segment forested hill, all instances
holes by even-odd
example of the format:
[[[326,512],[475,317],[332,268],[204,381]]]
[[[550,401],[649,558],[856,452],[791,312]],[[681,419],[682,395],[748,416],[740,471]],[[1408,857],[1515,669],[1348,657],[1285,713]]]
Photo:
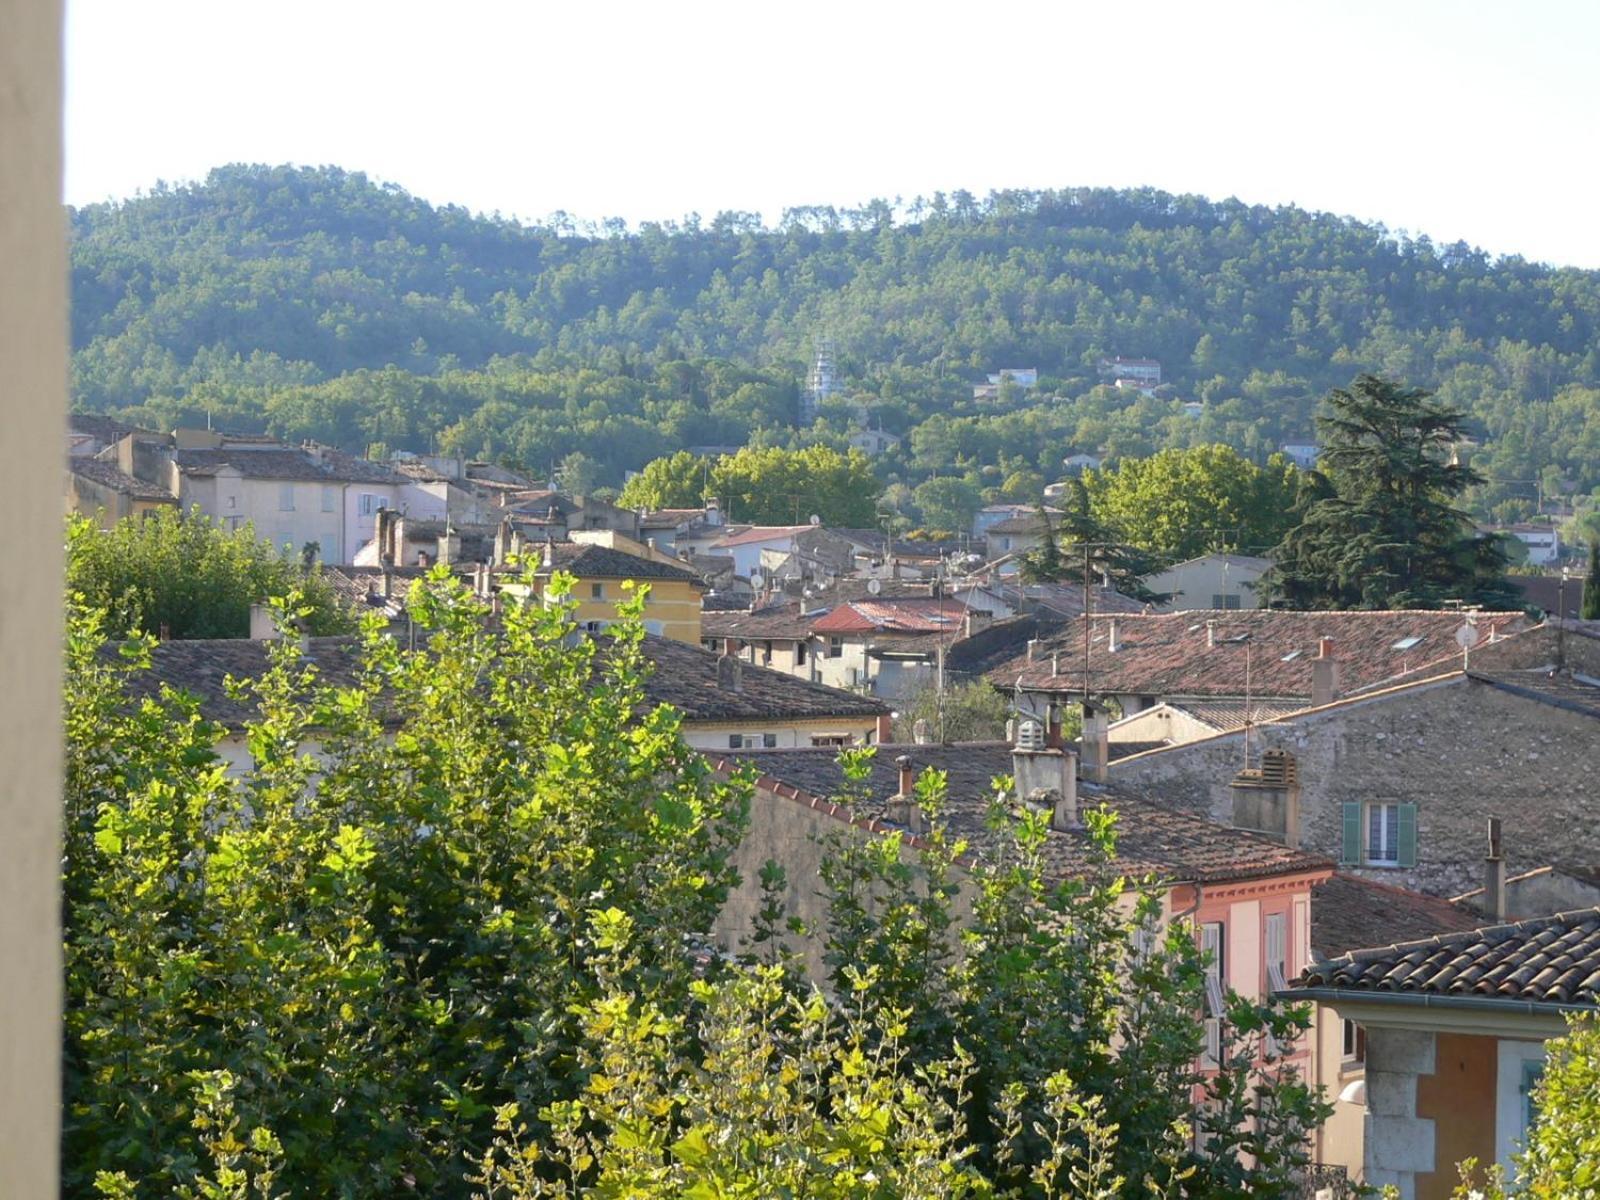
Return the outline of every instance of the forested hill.
[[[794,440],[795,390],[818,338],[831,336],[853,401],[824,408],[824,424],[841,435],[863,406],[874,423],[903,434],[928,428],[883,462],[887,478],[979,462],[1056,474],[1060,452],[1082,446],[1123,454],[1217,439],[1254,451],[1309,434],[1315,397],[1364,368],[1435,387],[1468,410],[1492,448],[1494,474],[1521,479],[1555,466],[1592,488],[1600,443],[1600,273],[1491,258],[1464,245],[1442,247],[1340,217],[1150,192],[1089,189],[934,198],[896,210],[879,201],[857,210],[792,209],[772,228],[743,213],[626,230],[521,224],[431,205],[344,170],[231,166],[199,184],[72,212],[77,402],[167,423],[209,410],[217,420],[339,442],[496,453],[537,466],[579,448],[599,458],[606,478],[680,445]],[[1159,358],[1170,389],[1145,399],[1099,386],[1094,365],[1104,355]],[[1003,366],[1039,368],[1039,392],[975,405],[971,385]],[[1204,401],[1202,416],[1184,415],[1182,401]]]

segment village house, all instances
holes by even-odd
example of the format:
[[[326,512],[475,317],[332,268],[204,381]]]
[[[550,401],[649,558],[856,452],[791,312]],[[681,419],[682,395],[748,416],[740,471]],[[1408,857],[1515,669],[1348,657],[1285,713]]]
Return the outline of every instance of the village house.
[[[1141,582],[1151,593],[1169,598],[1157,606],[1163,611],[1176,611],[1204,609],[1221,610],[1255,608],[1261,605],[1263,598],[1258,590],[1258,581],[1273,565],[1269,558],[1229,553],[1215,552],[1188,560],[1141,578]]]
[[[1162,704],[1183,708],[1193,702],[1238,704],[1241,724],[1257,705],[1302,708],[1372,688],[1437,665],[1436,673],[1461,665],[1464,638],[1472,654],[1529,626],[1522,614],[1403,611],[1306,612],[1246,609],[1214,612],[1098,614],[1070,619],[1056,633],[1031,645],[1024,654],[989,673],[993,684],[1017,695],[1020,706],[1042,713],[1050,702],[1072,701],[1088,693],[1125,720]],[[1118,725],[1112,739],[1156,741],[1155,731],[1144,725]]]
[[[143,515],[153,511],[176,508],[177,499],[165,489],[127,474],[114,463],[85,455],[68,458],[68,479],[67,506],[70,511],[109,525],[128,517]]]
[[[815,885],[828,833],[858,827],[868,832],[896,830],[915,848],[921,820],[912,798],[918,774],[931,768],[947,774],[948,791],[941,814],[954,835],[970,842],[970,858],[981,858],[996,836],[988,823],[996,777],[1013,777],[1012,806],[1039,806],[1050,813],[1050,828],[1042,855],[1053,883],[1095,873],[1079,807],[1105,805],[1119,817],[1115,869],[1131,878],[1155,877],[1162,900],[1161,922],[1186,921],[1212,957],[1212,981],[1207,990],[1207,1053],[1214,1059],[1221,1041],[1226,990],[1259,1001],[1297,975],[1310,960],[1311,889],[1332,873],[1328,861],[1256,833],[1233,829],[1150,803],[1131,790],[1079,779],[1076,754],[1054,745],[1036,723],[1026,722],[1015,745],[1002,742],[879,746],[864,791],[850,810],[838,801],[850,790],[836,755],[826,750],[751,752],[712,757],[719,771],[749,766],[759,772],[748,831],[734,858],[743,883],[731,895],[714,929],[720,944],[732,952],[745,947],[763,898],[758,883],[763,864],[778,861],[796,885],[785,898],[786,914],[816,929],[826,920],[825,900]],[[1310,1077],[1312,1038],[1285,1049],[1286,1058]],[[820,969],[819,945],[811,938],[798,947],[814,972]]]
[[[1600,835],[1589,818],[1586,782],[1600,770],[1600,688],[1592,683],[1600,641],[1569,634],[1565,652],[1574,669],[1554,670],[1547,664],[1463,668],[1453,662],[1431,675],[1322,704],[1253,725],[1119,759],[1111,765],[1111,777],[1176,808],[1217,819],[1236,819],[1241,787],[1269,756],[1282,756],[1293,765],[1295,817],[1303,846],[1338,860],[1350,874],[1444,897],[1463,896],[1481,885],[1483,832],[1490,817],[1507,821],[1504,861],[1513,877],[1552,868],[1573,880],[1534,875],[1526,882],[1528,904],[1537,891],[1583,901],[1593,893],[1578,889],[1600,859]],[[1550,630],[1537,630],[1500,643],[1508,660],[1542,658],[1555,640]]]
[[[1127,358],[1118,356],[1113,358],[1102,358],[1096,366],[1099,376],[1120,386],[1129,385],[1144,389],[1153,389],[1162,383],[1161,363],[1157,360],[1145,358]]]
[[[746,526],[727,529],[709,545],[710,552],[731,555],[738,574],[750,577],[761,573],[764,558],[771,553],[783,557],[796,552],[799,536],[811,529],[810,525],[799,524],[787,526]]]
[[[1547,1039],[1565,1034],[1569,1015],[1594,1012],[1600,982],[1600,909],[1589,909],[1360,949],[1312,965],[1282,996],[1324,1005],[1361,1032],[1365,1110],[1363,1179],[1371,1187],[1394,1186],[1403,1200],[1449,1200],[1458,1182],[1457,1164],[1467,1158],[1511,1168],[1532,1120],[1532,1090],[1542,1071]]]
[[[898,446],[902,440],[899,436],[879,428],[859,429],[851,434],[848,440],[849,446],[871,457],[880,455]]]
[[[643,646],[649,669],[644,691],[649,707],[667,703],[682,711],[684,741],[703,750],[866,745],[889,737],[890,708],[878,701],[742,663],[669,638],[646,635]],[[268,670],[268,647],[277,632],[269,629],[262,638],[170,640],[153,647],[151,668],[129,677],[133,697],[156,696],[163,684],[195,696],[203,716],[223,727],[217,750],[231,774],[242,777],[250,772],[253,762],[244,730],[254,714],[254,703],[236,696],[226,681],[248,682]],[[349,687],[355,681],[359,663],[357,640],[349,637],[305,638],[305,658],[326,684]],[[318,753],[314,737],[305,746],[308,753]]]

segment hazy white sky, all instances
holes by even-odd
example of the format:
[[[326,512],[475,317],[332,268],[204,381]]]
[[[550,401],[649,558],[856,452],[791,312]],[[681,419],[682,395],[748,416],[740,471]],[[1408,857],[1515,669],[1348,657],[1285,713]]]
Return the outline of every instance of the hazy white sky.
[[[75,204],[128,196],[157,181],[189,181],[228,161],[335,164],[395,182],[430,201],[535,218],[557,211],[634,221],[742,208],[775,219],[786,206],[1006,187],[1141,186],[1332,211],[1535,259],[1600,269],[1600,0],[1374,0],[1242,2],[846,3],[561,3],[476,0],[68,0],[67,200]]]

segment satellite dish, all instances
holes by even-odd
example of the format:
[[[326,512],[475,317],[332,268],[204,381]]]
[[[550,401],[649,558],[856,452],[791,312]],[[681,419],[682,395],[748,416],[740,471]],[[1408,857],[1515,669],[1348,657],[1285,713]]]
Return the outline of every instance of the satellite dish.
[[[1463,651],[1471,649],[1478,642],[1478,634],[1474,624],[1468,623],[1462,625],[1455,634],[1456,643]]]
[[[873,578],[867,582],[867,590],[870,594],[875,596],[880,594],[882,590],[882,584],[880,580]]]
[[[818,526],[822,523],[820,515],[814,513],[808,518],[810,526]]]
[[[750,577],[750,582],[753,588],[760,590],[764,586],[766,581],[764,576],[759,572],[753,572]]]

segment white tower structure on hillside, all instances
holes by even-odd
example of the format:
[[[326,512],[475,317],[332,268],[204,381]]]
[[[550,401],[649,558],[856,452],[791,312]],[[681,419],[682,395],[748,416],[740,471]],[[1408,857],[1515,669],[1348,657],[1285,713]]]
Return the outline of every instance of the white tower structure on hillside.
[[[816,417],[820,400],[841,390],[834,368],[834,347],[831,339],[823,336],[818,345],[816,355],[801,398],[800,424],[804,427],[810,426]]]

